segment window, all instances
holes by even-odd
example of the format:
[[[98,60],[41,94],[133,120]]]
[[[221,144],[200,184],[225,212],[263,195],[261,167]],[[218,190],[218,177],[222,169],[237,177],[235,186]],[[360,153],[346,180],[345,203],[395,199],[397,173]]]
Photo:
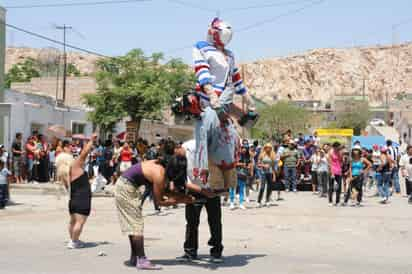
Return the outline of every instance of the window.
[[[85,129],[86,125],[85,123],[73,122],[72,123],[72,134],[85,134]]]
[[[30,134],[32,134],[36,132],[38,133],[36,134],[41,134],[43,133],[42,129],[43,131],[43,125],[35,123],[31,123],[30,130]]]

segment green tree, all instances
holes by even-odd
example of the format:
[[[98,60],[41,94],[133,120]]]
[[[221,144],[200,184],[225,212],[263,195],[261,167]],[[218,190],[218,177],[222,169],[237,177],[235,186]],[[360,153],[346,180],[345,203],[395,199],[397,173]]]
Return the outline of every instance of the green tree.
[[[371,117],[371,114],[369,110],[369,105],[367,101],[358,101],[352,99],[345,101],[344,105],[345,107],[336,111],[336,121],[332,122],[328,127],[341,128],[349,128],[354,130],[354,135],[360,135],[362,131],[366,128]]]
[[[98,90],[96,94],[88,95],[84,97],[87,105],[94,109],[90,114],[90,120],[104,129],[109,130],[115,123],[123,118],[128,117],[139,125],[142,119],[160,119],[162,115],[162,110],[173,101],[176,97],[180,96],[186,91],[194,86],[194,76],[186,64],[179,60],[173,59],[166,63],[161,63],[163,55],[159,53],[155,53],[150,56],[145,56],[142,50],[135,49],[123,56],[100,60],[97,64],[98,68],[96,75],[98,86]]]
[[[40,77],[40,72],[38,69],[37,61],[31,58],[28,58],[24,61],[16,64],[12,66],[12,67],[8,72],[5,77],[5,83],[6,87],[10,88],[12,82],[29,82],[32,78],[36,77]]]
[[[78,77],[81,76],[81,72],[79,70],[74,64],[70,63],[67,66],[67,75],[70,76]]]
[[[255,127],[252,131],[253,137],[257,138],[268,139],[275,139],[280,140],[285,132],[289,129],[295,132],[301,132],[306,130],[308,119],[308,112],[304,109],[297,106],[287,101],[280,101],[275,104],[270,106],[265,107],[259,110],[261,116],[258,122]]]

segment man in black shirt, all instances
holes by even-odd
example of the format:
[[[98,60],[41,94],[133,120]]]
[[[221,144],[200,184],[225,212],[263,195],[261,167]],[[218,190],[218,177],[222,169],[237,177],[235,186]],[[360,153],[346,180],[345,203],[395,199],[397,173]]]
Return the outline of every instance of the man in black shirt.
[[[22,183],[23,181],[21,171],[21,165],[23,157],[22,140],[22,134],[20,133],[16,133],[16,137],[13,143],[12,144],[13,167],[13,173],[16,180],[16,183]]]

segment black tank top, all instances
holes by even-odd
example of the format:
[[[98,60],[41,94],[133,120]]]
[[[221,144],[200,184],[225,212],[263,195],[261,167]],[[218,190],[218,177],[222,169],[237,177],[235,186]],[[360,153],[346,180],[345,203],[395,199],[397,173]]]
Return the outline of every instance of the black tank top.
[[[90,197],[91,195],[91,189],[88,177],[86,172],[85,171],[82,175],[73,181],[72,182],[70,186],[71,187],[70,192],[71,199],[75,198]]]
[[[387,173],[390,172],[390,164],[387,158],[386,159],[386,161],[383,167],[382,168],[381,172],[383,173]],[[387,157],[389,156],[385,156]]]

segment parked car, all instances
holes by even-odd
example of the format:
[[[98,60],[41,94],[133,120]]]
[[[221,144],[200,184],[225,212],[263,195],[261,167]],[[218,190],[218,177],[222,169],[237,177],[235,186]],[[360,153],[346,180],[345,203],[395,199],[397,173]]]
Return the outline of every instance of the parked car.
[[[385,121],[384,121],[381,119],[376,118],[372,119],[369,123],[370,125],[375,126],[384,126],[386,125]]]

